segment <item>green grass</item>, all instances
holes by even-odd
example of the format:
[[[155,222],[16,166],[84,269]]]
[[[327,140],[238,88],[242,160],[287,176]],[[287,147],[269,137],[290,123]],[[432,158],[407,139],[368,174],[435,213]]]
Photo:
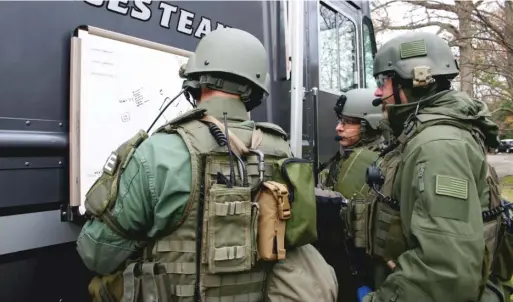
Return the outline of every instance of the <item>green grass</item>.
[[[507,200],[511,202],[513,202],[513,175],[512,175],[504,177],[501,181],[502,192],[502,196]]]

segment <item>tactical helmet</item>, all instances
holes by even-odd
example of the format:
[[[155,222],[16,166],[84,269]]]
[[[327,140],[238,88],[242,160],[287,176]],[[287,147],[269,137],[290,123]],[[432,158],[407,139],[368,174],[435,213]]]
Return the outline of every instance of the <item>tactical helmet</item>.
[[[380,122],[384,117],[380,107],[373,106],[372,101],[376,98],[374,94],[375,90],[373,89],[364,88],[360,89],[353,89],[348,91],[338,99],[334,109],[338,117],[339,116],[347,116],[364,120],[372,129],[377,130]]]
[[[263,97],[269,95],[270,83],[268,54],[262,43],[254,36],[247,32],[232,28],[221,28],[210,32],[201,39],[194,53],[189,59],[183,71],[182,75],[188,79],[197,79],[200,85],[204,85],[209,88],[240,95],[248,111],[260,104]]]
[[[444,76],[451,80],[459,74],[459,67],[451,50],[447,42],[441,38],[434,34],[425,32],[411,32],[391,39],[380,48],[376,54],[374,61],[374,71],[373,73],[375,77],[381,74],[393,73],[403,79],[413,81],[413,87],[421,86],[425,86],[433,81],[433,76]]]

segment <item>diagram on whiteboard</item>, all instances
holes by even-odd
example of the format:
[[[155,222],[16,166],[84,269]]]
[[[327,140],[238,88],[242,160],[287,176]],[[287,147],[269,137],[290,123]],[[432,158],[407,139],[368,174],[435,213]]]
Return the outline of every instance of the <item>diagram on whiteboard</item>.
[[[187,62],[186,57],[133,44],[89,34],[81,34],[80,81],[80,187],[81,204],[83,204],[87,191],[101,174],[102,168],[110,154],[139,130],[146,130],[164,108],[181,90],[183,80],[178,76],[179,67]],[[191,105],[182,94],[164,112],[151,130],[150,134],[168,121],[191,109]]]

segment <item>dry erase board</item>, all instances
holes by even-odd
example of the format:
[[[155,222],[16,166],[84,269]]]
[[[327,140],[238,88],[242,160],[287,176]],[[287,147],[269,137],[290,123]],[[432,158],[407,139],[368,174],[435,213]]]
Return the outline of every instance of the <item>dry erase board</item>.
[[[84,26],[77,29],[71,43],[71,90],[70,121],[70,158],[71,162],[70,177],[70,203],[75,206],[83,205],[87,191],[99,176],[111,152],[141,129],[146,130],[167,103],[180,92],[183,80],[179,77],[178,72],[181,65],[186,63],[191,53],[187,51],[156,43],[88,26]],[[183,95],[169,107],[153,127],[151,133],[167,121],[192,108]]]

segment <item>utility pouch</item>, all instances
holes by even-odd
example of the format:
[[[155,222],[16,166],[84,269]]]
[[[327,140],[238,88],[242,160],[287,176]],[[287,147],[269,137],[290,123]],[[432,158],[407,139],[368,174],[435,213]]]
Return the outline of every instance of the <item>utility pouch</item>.
[[[400,255],[406,250],[406,243],[404,239],[400,216],[400,212],[391,208],[389,205],[383,202],[378,202],[376,205],[376,210],[375,214],[376,216],[373,227],[373,253],[387,260],[397,260]]]
[[[169,302],[173,301],[173,290],[176,291],[181,285],[172,286],[167,272],[165,266],[162,265],[156,262],[134,262],[129,264],[123,273],[123,286],[124,294],[122,302],[155,301]]]
[[[272,181],[267,181],[262,184],[262,188],[258,197],[258,201],[260,212],[258,222],[258,254],[260,259],[265,260],[282,260],[286,258],[285,239],[286,220],[291,219],[291,214],[290,205],[288,197],[288,191],[285,185]]]
[[[252,215],[251,192],[251,187],[241,187],[235,186],[230,188],[223,184],[213,184],[205,198],[206,210],[206,224],[208,227],[206,248],[207,250],[208,273],[214,274],[218,273],[237,272],[249,271],[255,265],[254,256],[254,251],[256,251],[256,237],[254,233],[256,220],[259,218]]]
[[[286,223],[285,243],[286,247],[297,247],[311,243],[317,240],[317,221],[316,202],[313,164],[311,161],[298,158],[285,158],[275,162],[273,172],[273,180],[286,185],[289,193],[289,199],[291,206],[291,217]]]
[[[354,242],[355,247],[360,248],[367,248],[368,244],[368,234],[369,218],[370,204],[367,200],[363,199],[352,200],[352,211],[351,228],[353,232]]]

